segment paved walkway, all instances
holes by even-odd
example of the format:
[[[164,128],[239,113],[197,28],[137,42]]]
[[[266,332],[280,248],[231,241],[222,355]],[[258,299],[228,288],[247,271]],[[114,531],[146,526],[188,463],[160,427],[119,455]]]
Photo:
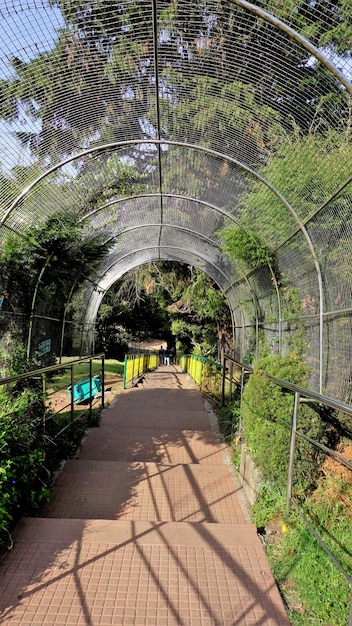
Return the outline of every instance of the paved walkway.
[[[14,547],[0,567],[0,625],[12,626],[289,626],[283,605],[254,526],[246,521],[229,467],[225,462],[227,449],[214,432],[200,393],[193,385],[188,376],[175,366],[159,368],[145,377],[143,384],[117,395],[113,402],[103,413],[100,426],[90,430],[77,457],[66,463],[57,480],[52,499],[39,518],[24,518],[14,532]]]

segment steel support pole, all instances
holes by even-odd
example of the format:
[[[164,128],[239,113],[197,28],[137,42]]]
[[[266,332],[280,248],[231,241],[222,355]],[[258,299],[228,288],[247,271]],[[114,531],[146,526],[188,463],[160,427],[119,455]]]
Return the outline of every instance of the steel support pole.
[[[90,395],[89,400],[89,419],[91,425],[92,419],[92,404],[93,400],[92,395],[92,359],[90,359],[89,362],[89,391]]]
[[[298,408],[300,400],[300,394],[297,392],[295,392],[293,412],[292,418],[290,447],[289,462],[288,474],[287,487],[286,510],[286,514],[288,517],[291,503],[292,489],[292,481],[294,460],[295,442],[296,436],[297,420]]]
[[[222,408],[225,404],[225,385],[226,367],[226,357],[224,357],[223,362],[222,381]],[[231,383],[230,384],[231,386]]]
[[[102,407],[104,410],[105,406],[105,357],[103,354],[102,358],[101,367],[102,372],[101,376],[102,392]]]
[[[71,405],[70,409],[71,415],[71,436],[73,433],[74,411],[74,365],[71,365]]]

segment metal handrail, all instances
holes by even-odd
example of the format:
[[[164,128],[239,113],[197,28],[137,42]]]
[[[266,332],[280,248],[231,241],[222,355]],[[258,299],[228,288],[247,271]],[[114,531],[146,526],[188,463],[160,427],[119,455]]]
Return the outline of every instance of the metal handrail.
[[[292,503],[299,515],[309,529],[328,555],[329,557],[344,575],[350,585],[352,585],[352,577],[342,566],[330,550],[321,537],[313,527],[308,520],[292,495],[293,458],[294,460],[295,440],[297,435],[337,459],[352,470],[352,463],[336,452],[312,438],[307,436],[297,430],[297,420],[298,408],[301,401],[308,400],[314,401],[320,405],[325,405],[352,416],[352,408],[351,406],[332,398],[270,375],[263,371],[264,376],[282,388],[293,392],[295,395],[291,426],[291,433],[289,463],[287,485],[286,514],[288,514]],[[243,378],[245,373],[253,374],[253,368],[236,360],[225,354],[224,361],[223,377],[226,378],[226,363],[227,361],[241,369],[241,383],[236,381],[236,384],[241,384],[241,398],[243,390]],[[224,405],[224,391],[222,401]],[[351,616],[352,614],[352,601],[351,603]]]
[[[45,384],[45,377],[47,373],[70,369],[71,371],[71,389],[72,389],[70,406],[71,418],[71,426],[74,421],[74,397],[73,393],[74,381],[74,366],[89,361],[90,367],[90,386],[89,409],[90,420],[92,416],[92,406],[93,402],[92,393],[92,361],[96,359],[101,359],[102,363],[101,368],[101,374],[102,390],[101,392],[102,408],[105,408],[105,393],[104,389],[105,383],[105,353],[99,353],[99,354],[82,357],[78,359],[75,359],[65,364],[59,364],[28,371],[24,373],[4,378],[0,378],[0,385],[4,385],[33,377],[41,376],[42,380],[43,392],[46,393]]]
[[[314,400],[319,404],[323,404],[352,416],[352,407],[340,401],[311,390],[267,374],[263,371],[264,375],[278,385],[293,392],[298,392],[302,398],[302,396]],[[250,366],[242,363],[227,355],[224,356],[224,362],[229,361],[245,371],[249,373],[253,373],[253,368]]]
[[[69,369],[72,365],[76,365],[85,362],[105,357],[105,353],[99,353],[99,354],[83,357],[68,362],[68,363],[49,366],[42,368],[28,371],[24,373],[4,378],[0,378],[0,385],[6,384],[27,378],[55,371],[62,369]]]

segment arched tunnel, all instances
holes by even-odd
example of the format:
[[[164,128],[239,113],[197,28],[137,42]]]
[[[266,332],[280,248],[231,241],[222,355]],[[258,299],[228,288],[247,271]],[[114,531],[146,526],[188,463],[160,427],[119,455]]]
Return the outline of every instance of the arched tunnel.
[[[351,324],[352,304],[351,275],[352,251],[351,50],[352,10],[344,1],[294,2],[230,0],[176,1],[3,0],[0,6],[1,223],[1,323],[4,342],[13,328],[21,329],[30,354],[50,338],[52,351],[59,355],[64,335],[71,333],[83,352],[90,353],[97,311],[106,291],[129,270],[149,261],[168,260],[193,265],[208,274],[223,292],[231,309],[235,358],[243,360],[254,337],[256,353],[263,338],[271,351],[287,355],[295,332],[300,333],[302,354],[311,368],[310,389],[348,403],[351,398]],[[55,246],[44,253],[37,235],[69,213],[85,245],[102,245],[105,253],[90,272],[66,263],[64,251],[58,259]],[[258,262],[243,254],[227,255],[223,233],[234,232],[245,247],[249,239],[258,251],[270,251]],[[22,245],[35,261],[28,267],[21,265],[22,290],[16,291],[16,256]],[[43,288],[47,269],[57,263],[63,272]]]

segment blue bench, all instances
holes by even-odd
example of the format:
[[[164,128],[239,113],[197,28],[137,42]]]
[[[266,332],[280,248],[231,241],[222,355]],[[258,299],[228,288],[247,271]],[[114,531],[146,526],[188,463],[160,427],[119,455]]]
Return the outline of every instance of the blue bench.
[[[91,379],[91,385],[90,382],[90,378],[77,382],[73,387],[73,398],[75,403],[84,402],[90,400],[91,396],[93,398],[96,394],[102,390],[102,385],[100,377],[96,376]],[[72,397],[72,386],[71,385],[66,389]]]

